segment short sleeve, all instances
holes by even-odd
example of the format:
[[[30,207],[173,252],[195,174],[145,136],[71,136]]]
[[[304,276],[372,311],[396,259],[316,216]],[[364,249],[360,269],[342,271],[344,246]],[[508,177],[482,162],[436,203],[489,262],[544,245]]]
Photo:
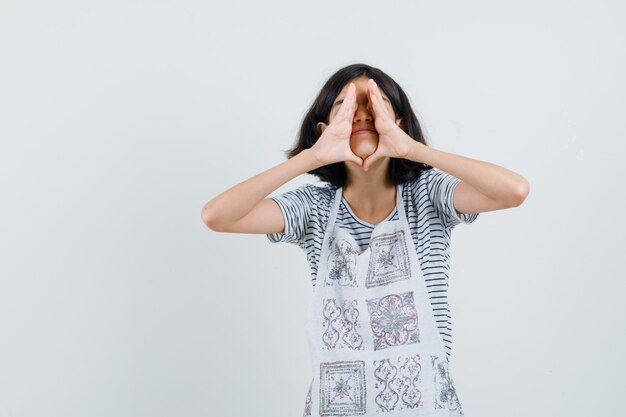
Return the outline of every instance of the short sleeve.
[[[285,229],[283,233],[272,233],[266,234],[267,238],[273,243],[285,242],[295,244],[304,248],[306,233],[311,217],[311,213],[319,200],[316,196],[316,187],[311,184],[305,184],[295,189],[275,196],[270,196],[279,206],[284,219]]]
[[[427,190],[430,198],[438,215],[446,228],[452,228],[459,224],[471,224],[479,217],[479,213],[458,213],[454,207],[454,192],[461,180],[444,171],[433,167],[425,172],[427,176],[426,180]]]

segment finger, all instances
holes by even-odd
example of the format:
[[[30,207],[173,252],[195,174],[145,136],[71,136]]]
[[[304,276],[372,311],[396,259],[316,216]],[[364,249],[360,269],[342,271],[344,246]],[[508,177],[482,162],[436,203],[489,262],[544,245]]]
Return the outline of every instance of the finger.
[[[353,156],[349,157],[349,160],[355,163],[360,166],[363,166],[363,159],[353,154]]]
[[[362,166],[363,163],[363,159],[355,154],[351,149],[352,148],[349,148],[347,154],[344,158],[345,161],[350,161],[360,166]]]
[[[355,102],[354,95],[355,87],[354,83],[350,83],[345,97],[344,95],[343,101],[338,112],[338,119],[343,120],[353,115],[355,111],[353,109]]]
[[[347,99],[349,103],[349,107],[347,111],[346,118],[351,124],[352,122],[357,109],[356,98],[356,87],[354,83],[350,83],[350,86],[348,95]]]
[[[386,106],[385,105],[383,98],[382,93],[375,81],[372,83],[374,84],[375,94],[378,103],[381,110],[381,113],[383,113],[385,117],[389,117],[389,114]]]
[[[377,85],[373,79],[370,79],[368,83],[368,92],[370,93],[372,105],[373,106],[376,117],[387,117],[386,110],[382,101],[382,97],[379,90]]]
[[[374,102],[376,98],[375,96],[374,85],[374,80],[369,78],[368,83],[368,94],[370,102],[372,105],[375,115],[378,116],[378,112],[379,108],[377,106],[376,107]]]
[[[377,160],[381,158],[383,156],[377,151],[375,151],[375,152],[366,158],[363,162],[363,168],[366,172],[372,164]]]

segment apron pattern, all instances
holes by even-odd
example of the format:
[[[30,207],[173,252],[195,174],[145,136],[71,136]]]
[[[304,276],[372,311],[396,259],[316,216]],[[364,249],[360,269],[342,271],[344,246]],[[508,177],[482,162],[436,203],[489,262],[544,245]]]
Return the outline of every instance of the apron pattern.
[[[303,417],[310,417],[311,415],[312,396],[312,392],[313,380],[312,378],[308,391],[305,402],[305,405],[303,413]]]
[[[366,281],[367,288],[388,284],[399,280],[411,278],[410,266],[404,231],[401,230],[394,233],[379,235],[371,239],[370,246],[372,250]]]
[[[447,409],[451,411],[458,411],[462,413],[460,404],[454,385],[452,378],[450,377],[447,360],[442,360],[436,356],[431,356],[431,361],[433,369],[435,373],[434,381],[436,388],[435,407],[439,409]]]
[[[396,294],[392,294],[379,298],[366,300],[370,318],[372,332],[374,339],[374,350],[379,350],[394,346],[409,344],[419,342],[418,318],[413,296],[413,291]]]
[[[322,363],[320,365],[320,403],[319,416],[335,416],[339,415],[343,416],[363,414],[366,412],[366,394],[365,371],[365,362],[360,360],[355,361],[341,361]]]
[[[328,273],[324,282],[326,286],[338,285],[343,286],[349,286],[353,287],[357,285],[355,270],[356,266],[356,257],[359,253],[352,243],[345,239],[337,239],[333,237],[329,240],[330,248],[327,264],[329,265]]]
[[[373,360],[376,393],[375,401],[377,406],[377,412],[381,413],[405,409],[415,409],[423,405],[422,394],[418,387],[422,383],[420,355],[416,354],[405,358],[399,356],[393,364],[391,359]],[[435,390],[435,403],[437,408],[458,411],[462,417],[463,414],[455,388],[447,368],[447,357],[445,363],[438,356],[431,356],[432,368],[435,373],[434,380],[435,386],[439,389]],[[313,378],[307,392],[303,414],[303,417],[311,417]]]
[[[418,386],[420,386],[422,381],[421,373],[422,367],[420,360],[420,354],[405,357],[398,356],[395,360],[389,358],[373,362],[374,368],[374,374],[376,379],[375,388],[377,388],[375,400],[377,407],[377,411],[380,413],[405,409],[415,409],[423,405],[422,398],[422,393]]]
[[[335,224],[343,188],[337,188],[324,234],[317,272],[320,278],[314,288],[307,319],[308,337],[314,375],[307,392],[303,417],[377,416],[396,417],[463,417],[463,412],[449,372],[447,355],[428,297],[428,291],[406,215],[400,183],[396,190],[396,206],[399,220],[385,220],[374,227],[367,248],[363,251],[348,231]]]
[[[323,319],[323,332],[322,337],[324,349],[334,349],[347,348],[355,350],[364,350],[363,339],[357,330],[361,326],[358,319],[360,314],[358,308],[356,299],[343,301],[343,306],[338,305],[338,301],[334,298],[322,299],[323,305],[322,309]]]

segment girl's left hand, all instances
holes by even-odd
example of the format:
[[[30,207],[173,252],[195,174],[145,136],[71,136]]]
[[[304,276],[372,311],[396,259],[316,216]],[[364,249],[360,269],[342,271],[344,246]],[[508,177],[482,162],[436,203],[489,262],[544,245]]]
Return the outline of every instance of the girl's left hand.
[[[375,115],[375,127],[379,136],[377,150],[363,161],[363,168],[366,172],[369,167],[377,160],[383,157],[406,158],[412,145],[415,141],[406,134],[400,127],[401,118],[395,121],[393,115],[388,113],[383,101],[378,85],[371,78],[368,82],[368,91]]]

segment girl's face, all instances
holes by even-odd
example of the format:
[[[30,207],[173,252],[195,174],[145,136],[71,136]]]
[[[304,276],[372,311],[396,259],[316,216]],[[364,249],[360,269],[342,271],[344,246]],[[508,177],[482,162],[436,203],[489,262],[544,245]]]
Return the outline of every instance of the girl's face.
[[[378,134],[375,128],[375,116],[373,108],[371,104],[367,86],[369,78],[365,76],[351,80],[356,86],[356,103],[357,107],[354,116],[352,134],[350,140],[350,146],[354,154],[364,159],[376,150],[378,143]],[[329,115],[329,123],[332,123],[347,92],[350,82],[348,82],[339,93],[334,102]],[[387,113],[395,120],[397,119],[387,95],[381,90],[382,97]]]

